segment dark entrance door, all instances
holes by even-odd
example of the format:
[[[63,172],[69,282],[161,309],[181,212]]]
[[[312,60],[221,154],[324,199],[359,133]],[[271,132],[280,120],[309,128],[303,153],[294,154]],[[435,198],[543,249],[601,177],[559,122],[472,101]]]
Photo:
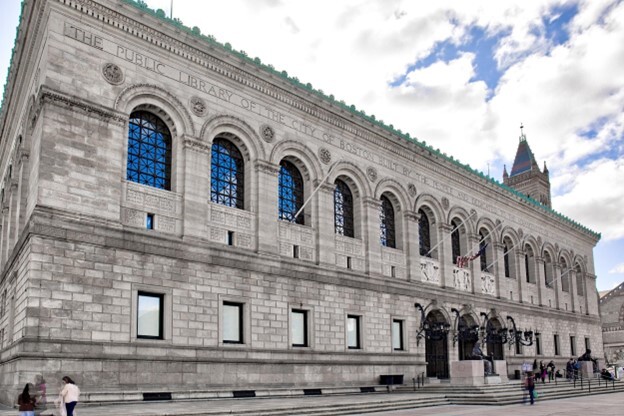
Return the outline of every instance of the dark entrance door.
[[[491,319],[487,321],[486,328],[486,334],[487,354],[493,357],[494,360],[504,360],[503,351],[503,344],[507,342],[506,335],[506,331],[497,319]]]
[[[448,357],[448,349],[447,334],[442,334],[438,333],[433,335],[432,337],[426,336],[425,352],[427,364],[427,377],[436,377],[442,379],[449,378]]]
[[[472,351],[476,342],[478,341],[478,325],[470,325],[466,318],[463,316],[459,318],[458,327],[458,339],[459,343],[458,346],[459,360],[468,360],[472,359]]]

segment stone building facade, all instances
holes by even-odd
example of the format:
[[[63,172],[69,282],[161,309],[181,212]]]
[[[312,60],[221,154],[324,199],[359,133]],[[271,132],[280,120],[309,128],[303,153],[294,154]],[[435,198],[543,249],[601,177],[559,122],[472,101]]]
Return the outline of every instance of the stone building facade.
[[[604,357],[607,362],[611,364],[616,364],[621,367],[624,366],[624,282],[600,298],[600,312],[602,321],[602,325],[604,349]]]
[[[601,330],[592,253],[599,235],[419,141],[240,52],[128,0],[26,0],[24,4],[0,119],[2,199],[0,262],[0,389],[4,403],[38,372],[51,381],[69,373],[84,390],[209,387],[218,388],[376,384],[381,374],[449,378],[448,363],[466,358],[476,337],[487,338],[489,351],[505,361],[509,373],[532,359],[564,361],[588,345],[602,357]],[[533,332],[533,345],[504,343],[512,327]],[[460,268],[457,260],[481,249],[482,256]]]

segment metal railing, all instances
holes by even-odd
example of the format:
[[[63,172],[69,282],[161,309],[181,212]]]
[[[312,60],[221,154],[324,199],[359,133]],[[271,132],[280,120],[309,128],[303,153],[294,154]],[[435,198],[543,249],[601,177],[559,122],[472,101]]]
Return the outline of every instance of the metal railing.
[[[413,378],[412,377],[414,391],[418,390],[416,389],[418,388],[419,389],[425,385],[425,374],[423,371],[422,373]]]

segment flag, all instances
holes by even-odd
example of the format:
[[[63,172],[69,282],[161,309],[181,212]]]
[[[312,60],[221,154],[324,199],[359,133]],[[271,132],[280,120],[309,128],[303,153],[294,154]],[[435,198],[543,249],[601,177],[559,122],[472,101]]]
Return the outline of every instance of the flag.
[[[472,255],[464,256],[457,256],[456,263],[457,267],[462,268],[466,267],[468,264],[470,262],[481,256],[481,255],[485,253],[485,250],[488,244],[489,243],[485,243],[479,250],[476,254]]]

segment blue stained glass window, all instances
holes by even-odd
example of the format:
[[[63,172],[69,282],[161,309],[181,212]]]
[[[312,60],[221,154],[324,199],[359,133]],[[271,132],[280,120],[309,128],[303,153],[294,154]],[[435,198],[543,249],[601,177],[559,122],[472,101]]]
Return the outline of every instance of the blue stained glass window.
[[[244,209],[244,163],[242,155],[236,146],[229,141],[221,138],[216,138],[213,142],[211,156],[211,201],[215,203],[241,209]]]
[[[396,248],[395,229],[395,222],[394,211],[391,201],[385,196],[381,196],[380,219],[380,241],[383,246],[392,248]]]
[[[304,219],[303,212],[298,215],[295,220],[295,215],[303,205],[304,200],[303,185],[303,179],[298,169],[291,163],[287,161],[281,161],[280,166],[278,189],[279,207],[279,219],[294,222],[298,224],[304,224]]]
[[[354,226],[353,203],[353,199],[352,194],[347,184],[341,180],[337,179],[335,182],[336,187],[334,191],[334,207],[335,229],[335,233],[341,235],[349,237],[354,237]]]
[[[171,134],[164,122],[158,117],[146,111],[136,111],[131,114],[129,122],[127,168],[127,180],[161,189],[171,190]]]

